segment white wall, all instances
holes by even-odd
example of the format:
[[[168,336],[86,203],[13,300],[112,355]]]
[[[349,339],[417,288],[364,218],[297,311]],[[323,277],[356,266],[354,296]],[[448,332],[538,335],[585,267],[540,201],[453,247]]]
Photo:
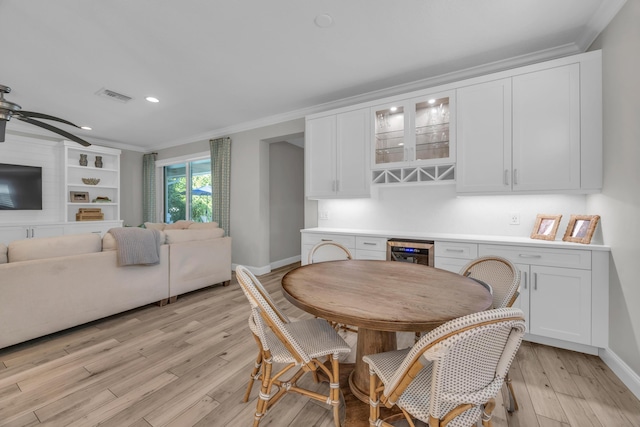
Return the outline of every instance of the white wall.
[[[300,230],[304,227],[304,150],[287,142],[278,142],[269,144],[270,171],[269,175],[270,219],[270,264],[281,264],[280,261],[286,260],[300,256],[301,238]]]
[[[331,200],[318,200],[318,211],[328,211],[330,220],[318,220],[318,226],[325,227],[391,230],[442,233],[482,234],[530,237],[537,213],[563,215],[556,239],[561,239],[571,214],[589,214],[586,209],[586,195],[558,195],[474,196],[456,197],[455,185],[421,185],[423,186],[379,187],[371,199]],[[520,213],[520,225],[509,225],[510,213]],[[597,233],[593,241],[597,242]]]
[[[629,0],[593,45],[591,49],[603,49],[603,115],[604,153],[604,185],[602,193],[588,197],[588,209],[602,216],[602,230],[604,243],[611,246],[610,283],[610,347],[640,378],[640,279],[638,265],[640,258],[640,169],[640,84],[638,78],[640,67],[640,0]]]

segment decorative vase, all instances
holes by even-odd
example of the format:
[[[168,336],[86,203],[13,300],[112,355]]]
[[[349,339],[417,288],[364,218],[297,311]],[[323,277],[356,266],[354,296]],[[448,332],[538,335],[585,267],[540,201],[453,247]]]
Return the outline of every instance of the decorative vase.
[[[102,161],[102,157],[100,156],[96,156],[95,161],[95,167],[100,168],[102,168],[103,164]]]
[[[80,158],[79,163],[81,166],[87,166],[88,163],[87,156],[86,154],[80,154]]]

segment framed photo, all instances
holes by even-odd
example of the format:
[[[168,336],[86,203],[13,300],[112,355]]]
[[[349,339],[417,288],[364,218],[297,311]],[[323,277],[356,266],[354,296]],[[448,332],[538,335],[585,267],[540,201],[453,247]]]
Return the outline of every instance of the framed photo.
[[[532,239],[555,240],[556,235],[562,216],[563,215],[556,215],[538,214],[536,220],[531,236]]]
[[[569,223],[564,236],[562,240],[564,241],[588,244],[590,243],[594,232],[601,216],[595,215],[571,215]]]
[[[83,192],[71,191],[70,194],[70,200],[71,202],[84,203],[88,203],[90,202],[89,197],[89,193],[87,192]]]

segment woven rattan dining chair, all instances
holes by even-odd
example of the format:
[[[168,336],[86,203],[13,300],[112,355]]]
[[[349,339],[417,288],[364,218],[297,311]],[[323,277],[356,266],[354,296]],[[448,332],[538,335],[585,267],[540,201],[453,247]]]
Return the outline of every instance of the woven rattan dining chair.
[[[496,256],[485,256],[473,260],[466,265],[461,269],[460,274],[474,279],[490,286],[493,298],[493,308],[498,308],[511,307],[514,303],[518,296],[521,277],[520,270],[508,259]],[[518,409],[518,405],[511,380],[507,373],[505,381],[508,390],[509,402],[507,409],[510,414]]]
[[[492,426],[491,418],[495,403],[494,397],[499,393],[509,368],[522,340],[525,330],[523,312],[516,308],[500,308],[471,314],[448,322],[426,334],[411,348],[366,356],[362,359],[370,366],[370,425],[377,427],[392,427],[389,423],[405,416],[410,426],[414,426],[413,420],[417,419],[433,427],[468,427],[474,425],[481,419],[484,427]],[[390,408],[396,406],[403,412],[386,420],[380,420],[380,404]]]
[[[321,241],[313,246],[309,252],[308,259],[308,264],[326,261],[347,260],[353,259],[352,255],[348,248],[338,242],[332,241]]]
[[[321,241],[313,246],[308,255],[308,264],[311,264],[320,262],[344,260],[349,260],[353,259],[352,255],[348,248],[338,242],[332,241]],[[341,324],[336,322],[328,321],[337,330],[343,330],[357,333],[357,327],[349,325]]]
[[[265,414],[286,392],[295,392],[331,405],[333,409],[334,425],[340,427],[339,355],[350,352],[350,347],[329,324],[326,320],[315,318],[292,322],[286,316],[275,304],[267,291],[259,281],[246,267],[239,265],[236,269],[236,277],[251,306],[251,314],[249,318],[249,326],[259,348],[259,353],[243,400],[247,402],[255,379],[260,381],[261,387],[257,403],[253,426],[257,427]],[[306,372],[312,372],[316,381],[318,370],[327,377],[330,386],[328,396],[297,386],[297,382]],[[273,362],[285,365],[278,372],[273,372]],[[280,378],[290,372],[292,373],[286,380]]]

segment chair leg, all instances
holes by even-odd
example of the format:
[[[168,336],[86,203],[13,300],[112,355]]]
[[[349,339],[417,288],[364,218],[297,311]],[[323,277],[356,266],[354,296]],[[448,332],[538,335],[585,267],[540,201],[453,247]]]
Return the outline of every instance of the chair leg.
[[[492,413],[495,407],[496,403],[494,398],[491,398],[484,406],[484,410],[482,416],[482,423],[483,427],[492,427],[493,425],[491,419],[492,417]]]
[[[260,392],[256,406],[256,414],[255,412],[253,427],[258,427],[261,419],[264,415],[268,407],[270,397],[272,381],[271,383],[272,364],[270,357],[270,353],[266,356],[269,358],[263,358],[263,369],[262,382]]]
[[[518,410],[519,408],[517,400],[515,396],[511,379],[507,373],[505,380],[507,387],[509,399],[509,405],[507,409],[508,412],[511,413]]]
[[[330,356],[332,371],[332,377],[329,384],[330,386],[330,392],[329,394],[333,411],[334,421],[335,427],[340,427],[340,413],[339,415],[340,407],[340,399],[339,376],[339,367],[338,354],[334,354]]]
[[[249,397],[255,380],[260,377],[259,371],[260,372],[262,365],[262,351],[259,351],[258,355],[255,362],[250,378],[245,395],[244,394],[243,402],[248,402]]]

